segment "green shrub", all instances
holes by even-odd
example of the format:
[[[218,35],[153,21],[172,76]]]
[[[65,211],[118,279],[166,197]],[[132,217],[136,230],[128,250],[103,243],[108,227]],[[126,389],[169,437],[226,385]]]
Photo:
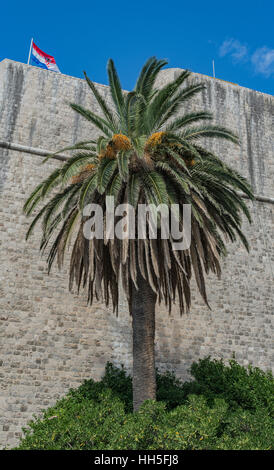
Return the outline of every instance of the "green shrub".
[[[156,374],[157,390],[157,401],[162,401],[166,403],[166,408],[170,410],[180,405],[186,401],[188,393],[184,390],[183,383],[180,379],[176,378],[175,373],[167,371],[161,375],[157,370]]]
[[[112,363],[107,362],[105,369],[105,373],[101,380],[96,383],[93,379],[85,380],[81,386],[77,389],[71,389],[69,393],[75,400],[82,400],[83,398],[96,401],[103,391],[110,389],[113,395],[118,398],[124,403],[125,411],[128,412],[133,411],[132,378],[127,374],[123,366],[120,368],[115,367]]]
[[[191,375],[196,379],[192,382],[186,382],[182,387],[186,396],[190,393],[202,395],[206,397],[210,405],[216,396],[224,398],[232,410],[240,407],[244,409],[254,411],[260,408],[265,408],[274,418],[274,384],[271,372],[265,372],[256,367],[249,366],[246,368],[240,365],[233,359],[229,361],[229,365],[225,365],[224,360],[213,360],[208,357],[192,364],[191,369]]]
[[[97,400],[99,395],[106,389],[111,389],[113,395],[120,399],[124,404],[126,412],[133,412],[133,406],[132,378],[127,374],[123,366],[118,368],[107,362],[104,375],[100,382],[95,382],[93,379],[85,380],[79,388],[70,390],[70,395],[77,399],[82,400],[82,398],[86,398],[90,400]],[[182,382],[171,372],[166,372],[162,375],[156,371],[157,391],[157,401],[164,401],[168,409],[171,409],[179,405],[186,400],[187,396],[186,392],[182,388]]]
[[[271,418],[267,411],[261,408],[254,412],[247,411],[239,408],[238,410],[232,413],[227,416],[224,431],[216,443],[216,449],[223,450],[250,450],[248,449],[257,450],[269,450],[274,448],[274,435],[273,418]]]
[[[163,403],[148,401],[144,403],[137,414],[131,415],[119,434],[115,435],[108,448],[118,449],[155,450],[159,449],[166,450],[175,450],[208,449],[213,448],[219,427],[222,423],[227,411],[227,406],[223,400],[217,400],[212,409],[208,407],[204,398],[195,396],[190,396],[185,404],[177,407],[169,412]]]
[[[90,450],[123,449],[173,450],[182,449],[274,449],[273,410],[273,376],[253,367],[244,368],[232,360],[227,366],[221,361],[206,358],[192,365],[191,370],[194,381],[182,383],[173,373],[157,374],[157,401],[148,401],[143,404],[138,413],[132,413],[132,381],[123,368],[119,369],[108,362],[104,376],[101,381],[86,380],[79,388],[70,390],[66,397],[58,401],[55,405],[44,412],[41,418],[35,417],[24,431],[24,435],[17,449],[65,450],[74,449]]]
[[[49,409],[45,412],[42,419],[35,419],[29,423],[29,427],[24,430],[25,436],[18,449],[64,450],[77,449],[104,449],[107,445],[112,436],[124,421],[125,417],[124,407],[121,401],[112,395],[111,391],[104,391],[98,396],[96,401],[85,398],[76,400],[70,396],[58,402],[56,406]]]

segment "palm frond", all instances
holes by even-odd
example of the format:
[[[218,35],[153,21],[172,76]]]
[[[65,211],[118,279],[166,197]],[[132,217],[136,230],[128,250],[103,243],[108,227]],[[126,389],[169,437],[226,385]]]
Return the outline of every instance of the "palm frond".
[[[161,113],[156,114],[153,124],[153,128],[151,128],[151,132],[157,128],[158,129],[162,128],[164,125],[166,123],[179,111],[182,104],[198,93],[202,91],[206,86],[202,83],[194,84],[177,91],[179,92],[170,99],[166,100],[164,104],[163,104],[161,108]]]
[[[186,130],[180,133],[180,137],[183,139],[190,140],[190,141],[195,140],[201,137],[221,138],[224,139],[229,140],[235,144],[239,144],[239,138],[233,133],[229,130],[223,127],[219,126],[209,125],[204,125],[206,126],[193,127]]]
[[[49,159],[61,153],[72,150],[85,150],[94,151],[95,149],[95,147],[91,144],[96,144],[96,141],[94,140],[88,140],[90,141],[85,141],[79,142],[71,146],[68,146],[61,149],[46,156],[42,163],[46,163]]]
[[[154,97],[149,104],[147,109],[145,118],[147,123],[149,123],[152,131],[160,118],[163,114],[165,107],[166,102],[172,98],[182,84],[190,74],[189,70],[185,70],[173,81],[169,83],[157,91]]]
[[[117,112],[120,117],[120,119],[123,119],[123,116],[125,105],[123,93],[118,75],[112,59],[109,59],[107,69],[108,73],[109,83],[111,93],[114,105],[115,105]]]
[[[84,117],[86,119],[91,122],[100,130],[107,136],[110,137],[115,130],[111,124],[107,121],[102,118],[91,111],[79,105],[71,103],[70,105],[72,109],[73,109],[78,113]]]
[[[79,198],[79,205],[82,210],[83,208],[86,203],[88,198],[91,198],[95,191],[96,191],[97,185],[97,180],[98,176],[96,172],[90,176],[84,183],[81,188]]]
[[[135,91],[140,94],[144,96],[145,100],[148,101],[151,96],[155,82],[157,76],[162,68],[167,64],[167,60],[157,60],[156,57],[150,57],[144,65],[139,76],[135,86]]]
[[[102,159],[99,167],[97,173],[97,189],[100,194],[103,194],[104,192],[107,188],[110,183],[114,173],[117,168],[117,161],[113,159],[114,160],[110,160],[106,158],[105,158],[103,159]]]
[[[98,163],[98,158],[96,154],[97,153],[92,153],[88,152],[82,153],[83,152],[79,153],[78,153],[69,159],[65,165],[63,166],[61,171],[62,179],[63,184],[65,184],[74,176],[78,174],[79,174],[79,170],[89,163],[94,163],[94,164]]]
[[[183,127],[190,124],[191,123],[202,120],[209,120],[213,119],[213,117],[211,113],[202,111],[204,112],[200,112],[190,113],[178,118],[171,122],[165,127],[165,131],[177,131]]]
[[[141,180],[140,176],[136,173],[133,173],[130,178],[128,185],[128,201],[135,209],[137,205],[137,204],[139,200],[141,187]]]
[[[114,130],[114,133],[117,129],[117,124],[116,118],[114,114],[108,106],[106,102],[97,89],[95,85],[89,78],[86,73],[85,71],[84,74],[87,82],[93,93],[103,113],[110,124],[112,129]]]
[[[117,154],[117,159],[119,171],[121,178],[123,181],[127,181],[129,177],[129,154],[126,152],[119,152],[118,156]]]

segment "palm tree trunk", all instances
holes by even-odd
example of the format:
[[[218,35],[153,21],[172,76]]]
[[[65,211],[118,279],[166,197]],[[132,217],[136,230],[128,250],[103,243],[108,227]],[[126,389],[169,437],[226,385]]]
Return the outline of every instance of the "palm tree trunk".
[[[156,399],[156,385],[155,362],[155,348],[154,344],[155,334],[155,308],[157,296],[146,281],[139,272],[137,278],[137,283],[139,290],[132,286],[132,295],[131,306],[133,333],[133,405],[134,411],[137,411],[143,402],[148,399]]]

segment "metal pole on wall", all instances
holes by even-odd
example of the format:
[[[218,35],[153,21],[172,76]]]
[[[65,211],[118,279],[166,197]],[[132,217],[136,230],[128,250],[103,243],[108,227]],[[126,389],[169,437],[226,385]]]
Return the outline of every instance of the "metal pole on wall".
[[[29,65],[30,57],[33,43],[33,39],[32,37],[31,42],[29,52],[27,65]]]

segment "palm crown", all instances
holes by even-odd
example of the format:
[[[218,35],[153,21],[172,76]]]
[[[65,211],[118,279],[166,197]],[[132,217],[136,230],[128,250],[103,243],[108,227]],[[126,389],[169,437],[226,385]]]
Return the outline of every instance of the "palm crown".
[[[248,250],[248,244],[241,230],[241,212],[250,220],[248,209],[238,191],[250,198],[254,197],[248,182],[211,152],[198,144],[202,137],[226,139],[238,144],[238,137],[225,128],[210,124],[213,115],[206,111],[183,114],[184,103],[205,87],[202,83],[185,84],[190,71],[182,71],[176,79],[161,88],[154,87],[157,76],[167,62],[151,57],[143,67],[133,92],[123,93],[112,59],[108,64],[109,86],[113,104],[110,108],[94,84],[85,74],[87,82],[101,110],[100,116],[76,104],[71,104],[72,108],[97,127],[101,134],[97,139],[80,143],[59,151],[70,150],[76,151],[73,156],[36,187],[24,206],[25,213],[30,216],[41,202],[43,207],[35,215],[27,234],[28,238],[38,220],[42,220],[41,251],[49,249],[47,257],[49,272],[55,257],[60,268],[63,263],[65,251],[73,234],[74,238],[70,264],[70,289],[75,283],[79,291],[81,286],[86,287],[88,292],[88,301],[92,303],[94,294],[99,299],[102,295],[107,305],[112,297],[113,309],[118,310],[118,289],[120,276],[130,305],[132,285],[138,289],[138,271],[157,295],[159,301],[164,300],[169,309],[177,296],[181,313],[189,309],[191,301],[190,282],[192,270],[203,299],[207,303],[204,274],[211,271],[219,276],[221,272],[220,257],[226,254],[224,239],[235,241],[238,236]],[[172,238],[135,240],[131,239],[86,239],[83,234],[84,217],[82,212],[85,205],[92,202],[99,203],[105,212],[107,195],[114,197],[115,204],[128,203],[138,210],[138,204],[179,204],[181,218],[184,204],[192,204],[191,247],[183,251],[174,251]]]

